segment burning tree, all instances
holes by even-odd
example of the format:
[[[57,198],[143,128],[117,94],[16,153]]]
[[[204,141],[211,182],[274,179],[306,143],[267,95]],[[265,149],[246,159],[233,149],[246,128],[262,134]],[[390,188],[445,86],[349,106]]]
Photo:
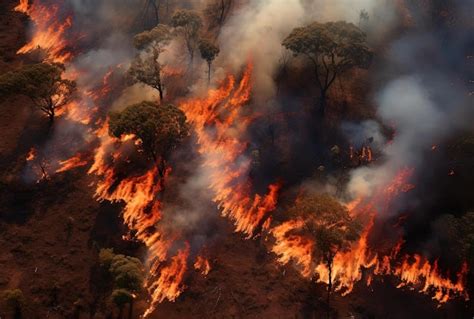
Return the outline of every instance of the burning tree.
[[[347,209],[343,206],[334,198],[327,194],[305,195],[297,199],[295,206],[289,209],[288,214],[298,220],[303,222],[303,227],[298,230],[305,237],[309,237],[314,240],[314,243],[312,255],[323,262],[328,269],[329,278],[328,287],[328,304],[332,287],[332,273],[334,257],[339,252],[349,249],[352,242],[358,239],[361,230],[361,226],[359,222],[351,217]]]
[[[71,100],[73,95],[76,90],[76,82],[63,78],[62,76],[65,69],[64,65],[57,63],[38,63],[40,64],[27,65],[16,71],[12,71],[0,76],[0,96],[5,96],[13,94],[19,94],[24,95],[30,98],[38,109],[48,116],[51,125],[54,121],[56,111],[67,104]]]
[[[164,91],[161,74],[162,66],[158,61],[159,56],[163,50],[163,48],[168,42],[171,37],[168,27],[164,25],[159,25],[149,31],[145,31],[136,35],[134,38],[134,44],[137,49],[141,51],[132,62],[128,74],[133,83],[139,82],[158,90],[160,97],[161,102],[164,96]]]
[[[208,83],[210,83],[211,73],[211,65],[212,63],[219,53],[219,49],[215,44],[210,41],[206,39],[202,39],[199,44],[199,50],[202,58],[207,61],[208,67]]]
[[[311,61],[314,67],[314,73],[317,85],[320,90],[319,112],[321,116],[325,116],[328,92],[337,77],[355,67],[368,68],[371,61],[372,54],[366,43],[366,34],[353,24],[342,21],[324,23],[314,22],[306,26],[296,28],[286,37],[282,43],[283,46],[292,51],[295,56],[301,55]]]
[[[126,107],[122,112],[110,114],[109,128],[109,132],[112,136],[119,137],[126,134],[133,134],[140,140],[142,149],[157,163],[160,176],[163,177],[166,169],[166,162],[172,150],[174,149],[182,142],[189,132],[185,114],[179,109],[172,104],[164,105],[159,105],[153,102],[143,101],[143,102]]]
[[[190,65],[192,65],[194,57],[194,53],[198,45],[199,39],[199,32],[203,24],[201,18],[197,12],[184,9],[182,9],[175,12],[172,17],[171,23],[183,37],[190,57]]]

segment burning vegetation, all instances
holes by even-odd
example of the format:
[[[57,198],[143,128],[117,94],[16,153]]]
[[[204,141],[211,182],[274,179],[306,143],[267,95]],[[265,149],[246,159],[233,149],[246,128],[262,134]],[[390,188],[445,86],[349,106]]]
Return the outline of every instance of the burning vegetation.
[[[9,280],[1,301],[0,314],[37,319],[51,312],[55,317],[82,318],[87,311],[93,317],[159,318],[160,313],[196,294],[195,286],[215,284],[216,300],[210,317],[233,317],[216,311],[223,295],[219,272],[227,261],[221,248],[223,238],[235,238],[233,245],[251,241],[280,276],[274,286],[282,285],[293,270],[302,286],[307,282],[312,287],[302,293],[301,309],[291,315],[298,319],[323,315],[329,318],[388,316],[362,302],[349,312],[350,296],[376,294],[378,289],[402,289],[401,298],[420,298],[435,317],[471,316],[474,221],[471,214],[474,204],[468,195],[447,198],[438,188],[468,189],[474,181],[467,156],[473,137],[468,74],[463,68],[468,20],[463,12],[473,6],[454,3],[449,8],[430,0],[417,5],[409,1],[356,1],[357,16],[340,1],[175,1],[143,1],[144,12],[134,3],[106,1],[96,4],[57,0],[13,0],[7,12],[28,17],[26,43],[18,45],[17,64],[0,74],[0,99],[6,103],[30,103],[36,127],[47,127],[15,150],[20,160],[2,180],[15,196],[16,189],[30,188],[47,196],[76,181],[90,200],[98,201],[98,215],[112,213],[122,223],[113,232],[94,229],[87,241],[96,264],[79,266],[91,269],[91,296],[60,304],[55,285],[49,304],[36,295],[41,289],[21,291],[27,284]],[[72,216],[63,216],[66,243],[83,229]],[[450,144],[460,145],[462,155],[451,159]],[[434,58],[416,62],[423,52],[440,52]],[[406,309],[401,318],[412,318],[421,311]],[[241,318],[259,315],[240,309]],[[290,316],[268,312],[263,318]],[[5,207],[16,208],[4,197]],[[426,297],[413,297],[412,290]],[[457,41],[444,40],[447,34]]]

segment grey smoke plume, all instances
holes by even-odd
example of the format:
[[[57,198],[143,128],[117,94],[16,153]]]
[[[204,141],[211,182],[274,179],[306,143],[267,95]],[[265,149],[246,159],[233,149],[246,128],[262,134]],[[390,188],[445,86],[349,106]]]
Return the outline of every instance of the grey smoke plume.
[[[383,66],[375,72],[389,74],[390,79],[376,95],[375,101],[378,107],[378,115],[384,123],[393,127],[395,131],[394,139],[383,148],[383,163],[358,169],[352,172],[348,190],[353,195],[367,195],[376,188],[389,182],[399,170],[406,167],[414,168],[415,172],[423,167],[424,158],[433,144],[435,145],[463,130],[471,130],[474,119],[474,110],[468,86],[469,71],[466,67],[466,50],[469,46],[469,37],[463,24],[451,26],[435,24],[431,27],[426,16],[414,16],[416,29],[394,42],[391,46],[388,57]],[[461,7],[454,7],[454,12]],[[396,74],[391,70],[397,70]]]

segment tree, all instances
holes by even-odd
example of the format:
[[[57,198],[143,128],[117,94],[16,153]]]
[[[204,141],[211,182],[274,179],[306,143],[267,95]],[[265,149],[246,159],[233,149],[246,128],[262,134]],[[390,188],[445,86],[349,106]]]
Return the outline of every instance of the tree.
[[[115,289],[112,294],[112,299],[118,307],[120,312],[119,317],[120,319],[122,317],[124,305],[129,303],[129,319],[131,319],[133,315],[133,304],[137,294],[142,290],[144,279],[144,268],[140,260],[136,258],[119,254],[114,254],[113,249],[101,249],[99,255],[99,259],[101,266],[107,269],[113,278]]]
[[[143,102],[126,107],[122,112],[110,114],[109,128],[109,132],[112,136],[119,137],[125,134],[134,134],[141,142],[141,147],[158,165],[160,176],[163,178],[166,166],[166,162],[172,150],[174,149],[182,142],[189,132],[185,114],[179,109],[173,105],[159,105],[153,102],[143,101]]]
[[[362,9],[359,14],[359,28],[363,29],[363,26],[367,25],[368,22],[370,17],[369,16],[368,12],[364,9]]]
[[[216,58],[220,51],[218,47],[214,44],[208,40],[204,39],[202,39],[199,44],[199,50],[202,58],[207,61],[208,67],[208,83],[210,83],[211,75],[211,65],[215,58]]]
[[[289,215],[304,222],[304,226],[302,229],[303,235],[311,237],[315,243],[313,255],[323,261],[327,267],[329,280],[328,283],[328,293],[327,297],[328,303],[332,289],[332,274],[334,258],[337,252],[343,251],[349,248],[351,243],[359,237],[361,226],[359,222],[351,217],[347,209],[343,206],[334,198],[327,194],[319,194],[315,195],[304,195],[297,200],[295,206],[291,207],[288,212]]]
[[[126,304],[131,302],[134,299],[131,293],[125,289],[117,289],[112,292],[111,298],[114,303],[118,308],[119,309],[119,313],[118,318],[121,319],[123,318],[123,311]]]
[[[16,71],[12,71],[0,76],[0,96],[7,96],[13,94],[20,94],[29,97],[38,108],[49,117],[51,125],[54,121],[56,111],[68,103],[72,98],[73,94],[76,90],[76,82],[62,78],[62,75],[65,70],[64,65],[56,63],[38,63],[40,64],[27,65]]]
[[[197,47],[199,39],[199,32],[202,26],[202,19],[197,12],[190,10],[182,9],[175,12],[172,17],[171,23],[183,37],[190,57],[190,65],[192,66],[195,51]]]
[[[230,12],[233,5],[233,0],[211,0],[207,5],[204,11],[204,14],[208,22],[209,28],[218,28],[222,27],[228,16]]]
[[[314,22],[306,26],[296,28],[286,37],[282,43],[283,46],[292,51],[295,56],[301,55],[307,58],[312,62],[317,85],[320,90],[319,112],[321,116],[325,115],[328,90],[334,82],[336,78],[345,72],[355,67],[368,68],[371,61],[372,54],[366,43],[366,36],[361,30],[351,23],[341,21],[337,22],[320,23]]]
[[[141,53],[137,55],[131,64],[128,74],[133,83],[143,83],[159,91],[160,98],[161,102],[164,97],[164,91],[161,74],[162,66],[158,60],[164,46],[168,43],[171,38],[171,34],[167,26],[163,25],[159,25],[149,31],[145,31],[136,35],[134,38],[134,44],[137,49],[141,50]]]
[[[16,319],[21,319],[22,317],[22,311],[25,305],[25,299],[23,294],[21,290],[19,289],[15,289],[11,290],[7,290],[2,293],[1,296],[2,303],[13,313],[13,318]]]

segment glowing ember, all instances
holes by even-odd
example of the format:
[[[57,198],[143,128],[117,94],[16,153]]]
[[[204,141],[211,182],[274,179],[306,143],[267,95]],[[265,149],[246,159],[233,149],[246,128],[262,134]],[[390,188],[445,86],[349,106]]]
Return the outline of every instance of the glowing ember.
[[[31,148],[27,155],[26,159],[27,161],[31,161],[35,159],[36,157],[36,150],[35,148]]]

